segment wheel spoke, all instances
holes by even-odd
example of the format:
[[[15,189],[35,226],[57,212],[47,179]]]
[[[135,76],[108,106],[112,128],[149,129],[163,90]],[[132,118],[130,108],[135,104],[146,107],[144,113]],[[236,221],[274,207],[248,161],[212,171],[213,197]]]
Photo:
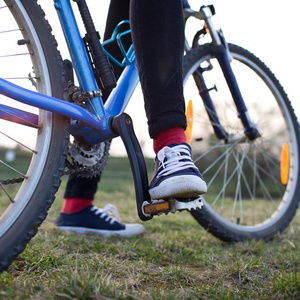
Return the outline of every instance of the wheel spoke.
[[[25,148],[31,152],[35,154],[37,154],[37,151],[27,146],[19,141],[18,141],[10,136],[9,136],[4,133],[0,131],[0,135],[1,134],[5,136],[15,142],[19,145]]]
[[[211,106],[205,107],[200,101],[193,102],[194,116],[194,121],[191,144],[195,162],[207,183],[208,191],[205,196],[206,204],[202,213],[192,213],[199,223],[226,240],[260,236],[258,232],[263,232],[265,238],[273,235],[280,221],[275,217],[286,212],[290,214],[290,220],[294,214],[287,209],[292,202],[297,201],[295,191],[297,187],[299,163],[299,152],[297,139],[300,138],[299,127],[295,125],[286,95],[275,78],[263,64],[249,52],[231,44],[233,60],[231,65],[240,87],[247,109],[247,113],[253,124],[259,128],[259,136],[252,140],[245,136],[244,129],[222,71],[216,59],[211,56],[212,51],[212,45],[204,45],[187,54],[184,65],[185,70],[184,77],[185,86],[184,93],[186,99],[198,98],[199,92],[192,75],[199,66],[206,68],[202,75],[208,88],[216,86],[218,89],[212,89],[209,93],[220,123],[209,120],[208,115],[216,115]],[[289,178],[287,184],[281,184],[281,153],[283,144],[289,144],[289,156],[292,160],[288,171]],[[214,130],[216,126],[228,133],[225,141],[217,139]],[[208,60],[211,68],[207,68]],[[218,231],[214,228],[223,228]]]
[[[16,202],[14,200],[8,192],[0,180],[0,185],[2,189],[5,193],[9,199],[11,203],[12,203]],[[0,215],[1,217],[1,213]]]

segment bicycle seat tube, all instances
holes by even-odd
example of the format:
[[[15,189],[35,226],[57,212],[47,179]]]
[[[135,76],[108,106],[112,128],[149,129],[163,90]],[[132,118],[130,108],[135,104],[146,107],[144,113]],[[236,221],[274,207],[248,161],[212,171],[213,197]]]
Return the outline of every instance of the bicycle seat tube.
[[[102,133],[105,139],[115,136],[111,133],[109,126],[109,121],[110,117],[105,110],[102,100],[100,96],[101,93],[97,85],[90,62],[83,43],[75,18],[71,5],[69,0],[55,0],[55,5],[67,44],[79,84],[82,90],[89,93],[91,96],[90,102],[86,107],[102,121]]]

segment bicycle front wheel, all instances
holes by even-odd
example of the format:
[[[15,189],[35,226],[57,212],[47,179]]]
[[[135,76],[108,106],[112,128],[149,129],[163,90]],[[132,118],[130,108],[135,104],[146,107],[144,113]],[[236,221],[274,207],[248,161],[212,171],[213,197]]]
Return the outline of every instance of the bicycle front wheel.
[[[10,115],[9,119],[15,120],[11,122],[4,117],[0,121],[0,239],[0,271],[6,269],[17,255],[24,250],[25,246],[35,234],[38,227],[47,215],[47,211],[54,199],[54,195],[59,186],[61,173],[63,169],[64,159],[63,152],[66,156],[67,130],[66,132],[67,120],[60,116],[19,103],[0,95],[0,104],[32,113],[36,116],[31,120],[38,120],[32,123],[22,120],[21,116]],[[6,0],[1,2],[0,17],[0,36],[1,42],[0,57],[1,63],[0,76],[5,79],[28,89],[32,89],[62,99],[64,95],[63,71],[61,58],[56,48],[56,43],[50,31],[50,27],[44,18],[44,13],[34,0]]]
[[[193,150],[193,157],[196,164],[202,173],[208,185],[208,192],[204,197],[204,207],[200,210],[193,211],[192,215],[201,225],[218,238],[227,241],[237,241],[251,238],[267,240],[273,238],[275,234],[284,230],[292,219],[298,207],[300,190],[299,179],[299,143],[300,137],[299,126],[289,100],[281,85],[269,69],[255,56],[248,51],[233,44],[229,44],[229,49],[233,59],[231,65],[237,80],[251,119],[257,124],[261,132],[261,136],[252,141],[245,136],[243,127],[233,100],[217,60],[214,56],[213,45],[208,44],[197,47],[187,54],[184,61],[184,91],[186,101],[192,100],[194,113],[193,120],[191,146]],[[222,127],[228,134],[228,139],[218,139],[212,125],[219,126],[209,121],[208,116],[210,108],[203,104],[193,75],[197,69],[201,71]]]

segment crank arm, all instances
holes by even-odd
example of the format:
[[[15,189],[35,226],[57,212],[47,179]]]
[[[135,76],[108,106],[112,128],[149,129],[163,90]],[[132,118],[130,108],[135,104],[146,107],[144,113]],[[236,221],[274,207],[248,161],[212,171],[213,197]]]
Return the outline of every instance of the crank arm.
[[[132,121],[129,115],[123,113],[115,117],[114,117],[111,123],[111,128],[115,134],[120,135],[125,146],[129,159],[133,175],[135,188],[137,209],[139,217],[142,221],[146,221],[151,219],[153,217],[150,215],[145,215],[142,210],[143,203],[151,203],[151,198],[148,191],[149,186],[148,181],[147,171],[145,163],[144,158],[140,145],[134,132]]]

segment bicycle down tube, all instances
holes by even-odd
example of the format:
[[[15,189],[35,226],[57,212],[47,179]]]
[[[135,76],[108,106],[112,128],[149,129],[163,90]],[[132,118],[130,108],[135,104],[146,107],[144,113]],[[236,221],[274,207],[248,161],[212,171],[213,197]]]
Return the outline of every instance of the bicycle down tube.
[[[134,59],[125,69],[118,82],[117,86],[104,106],[100,96],[93,97],[98,94],[98,87],[83,43],[76,22],[69,0],[55,0],[55,4],[71,56],[73,64],[81,89],[91,95],[89,108],[93,113],[73,103],[68,102],[22,88],[1,78],[0,79],[0,93],[17,101],[28,104],[35,107],[66,116],[77,121],[82,122],[81,126],[77,124],[70,127],[71,133],[83,135],[88,143],[93,144],[98,143],[116,136],[111,131],[109,127],[109,120],[113,117],[123,112],[129,101],[131,96],[134,91],[139,81]],[[20,110],[14,109],[14,115],[18,118],[25,120],[24,124],[30,126],[38,126],[36,118],[30,114]],[[0,117],[5,118],[11,114],[11,108],[4,105],[0,105]]]

